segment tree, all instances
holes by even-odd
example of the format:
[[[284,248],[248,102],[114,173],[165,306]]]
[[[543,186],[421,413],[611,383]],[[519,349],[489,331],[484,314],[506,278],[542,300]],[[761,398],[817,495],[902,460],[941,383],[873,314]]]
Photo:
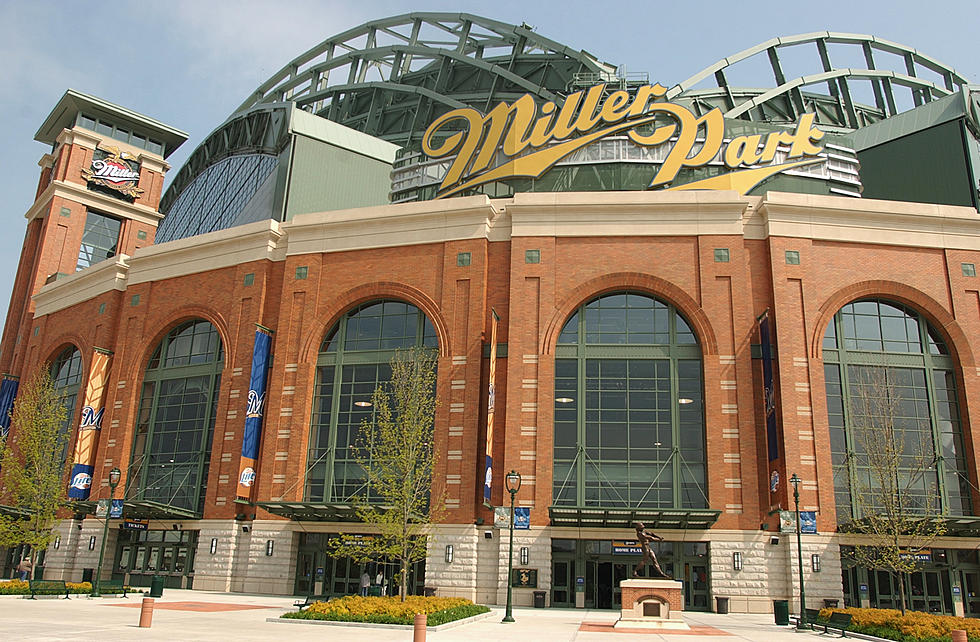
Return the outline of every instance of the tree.
[[[36,562],[37,552],[46,549],[53,538],[52,529],[57,517],[57,512],[66,502],[66,486],[64,482],[67,466],[64,456],[64,448],[67,437],[63,429],[66,418],[66,410],[46,367],[42,366],[19,392],[11,413],[11,427],[6,441],[0,451],[0,486],[4,491],[4,500],[28,516],[22,518],[8,515],[0,515],[0,543],[7,546],[28,545],[31,549],[31,562]]]
[[[908,389],[895,383],[902,369],[878,367],[852,367],[850,412],[854,442],[851,456],[855,459],[850,493],[858,516],[846,529],[864,535],[863,541],[847,554],[854,562],[867,568],[888,571],[898,584],[902,614],[906,611],[904,576],[920,567],[919,555],[946,531],[939,500],[937,458],[929,421],[923,428],[907,406],[915,402],[902,393]]]
[[[331,549],[335,555],[350,557],[360,562],[387,558],[399,561],[398,583],[401,600],[406,598],[409,565],[426,558],[426,532],[439,511],[439,504],[431,498],[433,468],[437,455],[434,442],[436,362],[431,350],[415,348],[397,353],[390,362],[392,374],[390,381],[378,385],[372,396],[373,416],[363,422],[354,447],[354,457],[365,473],[364,491],[351,498],[360,521],[376,526],[377,534],[367,536],[344,534],[332,542]]]

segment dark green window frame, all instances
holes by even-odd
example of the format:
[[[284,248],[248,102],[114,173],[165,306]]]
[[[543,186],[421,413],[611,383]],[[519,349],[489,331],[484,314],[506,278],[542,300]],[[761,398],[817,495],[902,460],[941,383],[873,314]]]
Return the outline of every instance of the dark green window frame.
[[[223,366],[223,346],[216,328],[209,322],[198,319],[181,323],[167,334],[152,355],[144,376],[133,444],[126,494],[127,499],[153,501],[202,514],[208,475],[217,403]]]
[[[915,310],[889,300],[876,298],[854,301],[842,307],[829,324],[823,339],[823,354],[833,472],[838,523],[845,524],[861,517],[859,507],[851,500],[851,490],[857,483],[858,475],[868,475],[859,465],[855,452],[860,447],[853,429],[851,400],[871,373],[880,369],[888,386],[897,386],[901,391],[903,406],[911,410],[899,418],[903,425],[927,426],[927,430],[917,430],[929,434],[936,457],[935,488],[939,497],[939,511],[953,515],[972,514],[970,485],[968,480],[954,361],[939,333]]]
[[[556,350],[553,505],[596,508],[708,508],[701,348],[687,323],[674,307],[645,293],[623,292],[606,294],[580,306],[563,328]],[[625,314],[610,313],[603,318],[603,303],[614,304],[617,297],[625,297]],[[604,396],[614,401],[623,398],[622,407],[603,408]],[[626,372],[625,376],[604,377],[603,370]],[[603,446],[606,434],[610,437],[608,450]]]
[[[414,347],[438,348],[434,327],[418,307],[402,301],[387,299],[368,302],[348,311],[323,339],[318,356],[304,497],[307,502],[345,502],[353,495],[364,494],[364,474],[351,449],[362,421],[371,417],[374,408],[357,404],[370,403],[377,384],[390,380],[391,372],[389,363],[399,349]]]
[[[71,439],[71,427],[73,423],[76,404],[82,376],[82,360],[80,351],[75,346],[69,346],[60,352],[52,363],[50,373],[54,389],[66,411],[62,432],[66,437],[63,448],[62,459],[67,459],[67,452]]]

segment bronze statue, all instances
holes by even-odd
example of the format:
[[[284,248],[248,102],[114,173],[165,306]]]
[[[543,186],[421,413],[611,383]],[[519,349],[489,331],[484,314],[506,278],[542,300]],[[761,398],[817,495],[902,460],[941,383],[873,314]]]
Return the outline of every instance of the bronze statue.
[[[662,570],[652,549],[650,543],[654,541],[663,541],[663,538],[651,532],[646,530],[643,523],[635,522],[636,536],[643,550],[643,559],[635,568],[633,572],[633,577],[640,577],[640,572],[649,562],[656,573],[656,577],[669,578]]]

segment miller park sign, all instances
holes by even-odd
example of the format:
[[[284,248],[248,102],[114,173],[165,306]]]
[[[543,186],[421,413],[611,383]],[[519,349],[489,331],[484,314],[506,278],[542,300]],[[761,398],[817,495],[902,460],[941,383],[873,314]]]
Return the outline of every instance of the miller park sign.
[[[725,121],[718,107],[699,117],[682,105],[657,101],[666,95],[667,89],[659,84],[641,86],[633,93],[618,89],[607,94],[604,83],[568,95],[561,107],[548,100],[539,108],[529,93],[511,103],[501,102],[486,114],[470,107],[448,111],[430,124],[422,139],[422,151],[432,159],[454,156],[435,198],[447,197],[486,183],[516,178],[538,178],[567,156],[605,137],[626,134],[634,144],[649,147],[671,144],[664,160],[647,187],[681,190],[704,189],[733,189],[744,195],[762,180],[788,170],[825,161],[817,144],[825,134],[814,126],[814,113],[802,114],[794,130],[738,136],[725,143]],[[670,187],[681,169],[702,167],[720,155],[728,171],[718,176]],[[789,147],[784,162],[772,165],[780,146]]]

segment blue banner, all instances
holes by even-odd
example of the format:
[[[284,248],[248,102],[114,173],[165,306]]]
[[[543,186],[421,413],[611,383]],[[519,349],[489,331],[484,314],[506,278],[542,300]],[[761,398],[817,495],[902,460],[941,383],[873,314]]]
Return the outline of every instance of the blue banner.
[[[768,458],[770,462],[779,459],[776,409],[775,402],[774,377],[770,325],[767,311],[759,320],[763,368],[764,402],[768,451]]]
[[[123,499],[112,499],[110,507],[109,516],[111,518],[121,518],[123,514]]]
[[[514,507],[514,529],[529,529],[530,525],[530,507]]]
[[[76,463],[73,466],[70,477],[70,482],[67,494],[69,499],[84,500],[88,498],[92,484],[92,475],[94,471],[94,467],[86,464]]]
[[[242,445],[237,495],[239,499],[250,501],[252,497],[252,489],[256,480],[256,472],[266,391],[269,355],[271,346],[271,335],[262,329],[256,330],[251,370],[250,388],[248,394]]]
[[[10,415],[19,385],[19,380],[7,376],[0,383],[0,438],[5,438],[10,428]]]

